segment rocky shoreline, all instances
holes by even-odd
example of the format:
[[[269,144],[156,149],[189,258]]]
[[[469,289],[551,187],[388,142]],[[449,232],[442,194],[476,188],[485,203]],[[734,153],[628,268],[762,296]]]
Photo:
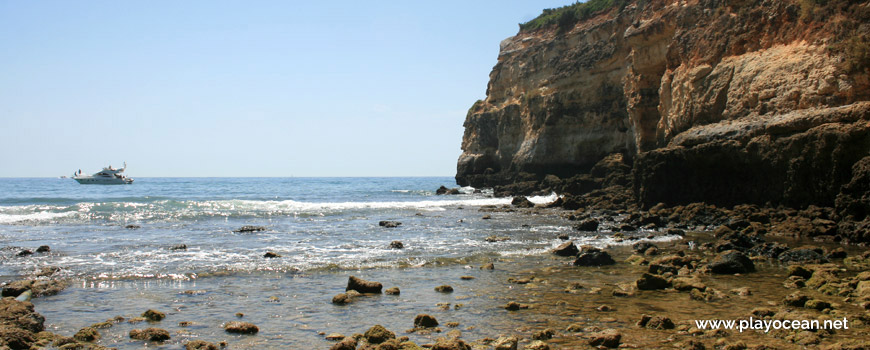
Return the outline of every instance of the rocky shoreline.
[[[519,196],[511,206],[479,208],[480,216],[506,212],[531,218],[540,214],[561,215],[577,232],[603,230],[621,245],[598,249],[566,241],[547,256],[538,257],[539,266],[512,272],[509,263],[495,262],[474,269],[479,275],[466,273],[459,279],[467,289],[489,273],[510,273],[485,294],[507,301],[493,309],[475,310],[474,298],[463,303],[465,309],[511,320],[515,332],[466,339],[461,330],[474,330],[474,324],[462,325],[421,308],[414,320],[407,320],[410,329],[387,329],[380,325],[358,326],[359,333],[346,336],[322,329],[323,349],[556,349],[610,347],[635,348],[758,349],[805,347],[829,349],[860,349],[870,346],[863,336],[870,321],[870,251],[857,245],[846,245],[831,239],[806,240],[826,235],[803,232],[825,232],[836,225],[822,219],[831,212],[819,207],[801,211],[742,206],[723,209],[705,203],[635,212],[625,209],[609,209],[613,201],[599,200],[603,205],[563,209],[590,199],[565,196],[547,205],[532,206]],[[67,349],[100,349],[100,334],[117,323],[145,322],[148,326],[129,330],[129,338],[146,344],[177,344],[190,349],[236,348],[232,341],[199,339],[173,343],[173,334],[162,328],[164,313],[150,309],[135,317],[105,316],[107,320],[76,331],[71,337],[45,331],[44,320],[20,294],[28,290],[35,298],[60,292],[69,282],[52,280],[48,275],[4,285],[0,329],[0,348],[21,349],[52,347]],[[749,319],[760,320],[848,320],[849,330],[747,331],[697,329],[695,319]],[[424,287],[403,285],[401,289],[351,277],[343,294],[332,297],[331,303],[352,313],[357,303],[381,303],[376,295],[400,295],[408,290]],[[223,326],[226,334],[257,334],[258,325],[229,319]],[[455,281],[443,285],[426,287],[433,294],[451,295]],[[653,244],[646,239],[661,235],[680,235],[683,239]],[[561,316],[558,320],[537,321],[550,314]],[[410,338],[421,336],[430,341],[417,344]],[[792,235],[772,234],[791,229]],[[323,295],[323,303],[330,303],[330,295]],[[377,318],[390,318],[386,310]],[[188,293],[194,297],[207,291]]]

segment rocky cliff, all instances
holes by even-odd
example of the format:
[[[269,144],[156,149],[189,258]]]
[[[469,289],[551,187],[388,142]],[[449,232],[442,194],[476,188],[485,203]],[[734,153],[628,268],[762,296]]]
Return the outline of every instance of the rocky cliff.
[[[504,40],[486,91],[486,99],[475,103],[468,112],[456,179],[462,185],[488,187],[534,181],[546,189],[548,174],[564,179],[586,172],[609,154],[620,153],[633,169],[634,197],[643,206],[701,201],[726,204],[743,203],[832,206],[841,186],[851,181],[852,166],[870,151],[870,81],[868,77],[870,6],[867,1],[774,0],[760,1],[714,0],[620,2],[591,0],[598,10],[591,14],[583,3],[544,13],[555,21],[534,26],[527,25],[515,36]]]

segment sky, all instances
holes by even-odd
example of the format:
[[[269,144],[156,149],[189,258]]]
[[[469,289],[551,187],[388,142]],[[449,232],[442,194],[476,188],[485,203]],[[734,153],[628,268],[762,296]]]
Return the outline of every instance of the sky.
[[[500,41],[517,33],[519,23],[534,18],[544,9],[573,3],[565,0],[413,1],[46,1],[0,0],[0,177],[54,177],[80,170],[90,174],[107,165],[128,164],[128,177],[443,176],[454,176],[461,143],[465,114],[474,101],[484,98],[490,71],[496,63]]]

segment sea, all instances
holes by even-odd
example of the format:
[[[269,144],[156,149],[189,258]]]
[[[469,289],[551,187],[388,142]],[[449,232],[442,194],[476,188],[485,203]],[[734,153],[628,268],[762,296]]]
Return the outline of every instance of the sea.
[[[558,236],[566,235],[578,245],[625,246],[638,241],[615,240],[606,220],[598,232],[580,232],[558,211],[513,212],[510,198],[494,198],[491,192],[464,187],[459,195],[436,195],[439,186],[458,187],[451,177],[295,178],[136,178],[133,185],[81,185],[68,178],[0,178],[0,281],[6,282],[29,276],[48,266],[61,268],[54,277],[71,281],[71,286],[57,295],[33,299],[37,310],[46,317],[49,330],[69,336],[79,329],[117,316],[132,319],[151,307],[169,314],[158,326],[171,330],[173,339],[157,345],[129,339],[128,330],[153,326],[124,322],[102,331],[101,345],[119,348],[181,348],[188,340],[226,341],[231,348],[330,348],[323,335],[338,332],[344,334],[362,333],[376,322],[400,331],[411,327],[415,314],[427,312],[458,321],[471,336],[492,336],[514,329],[513,316],[500,314],[498,291],[505,289],[503,281],[544,259],[557,266],[570,265],[570,260],[556,260],[547,252],[565,241]],[[364,297],[348,306],[332,305],[331,296],[342,292],[350,275],[383,282],[385,288],[395,286],[402,290],[401,296]],[[234,335],[222,331],[221,325],[239,319],[257,324],[262,330],[254,336]],[[644,240],[667,241],[678,238],[659,234],[647,240],[648,231],[635,233]],[[455,292],[445,295],[432,291],[439,284],[453,284]],[[528,198],[537,204],[553,202],[556,194]],[[244,226],[263,226],[263,231],[238,232]],[[382,220],[402,223],[393,229],[379,225]],[[493,262],[497,269],[486,273],[478,267]],[[409,335],[422,344],[430,340],[427,335]],[[403,243],[401,250],[390,246],[393,240]],[[50,246],[49,252],[35,252],[39,246]],[[504,238],[495,242],[486,239],[492,236]],[[268,251],[279,257],[263,257]],[[180,321],[192,322],[182,328]],[[31,255],[19,256],[26,249]]]

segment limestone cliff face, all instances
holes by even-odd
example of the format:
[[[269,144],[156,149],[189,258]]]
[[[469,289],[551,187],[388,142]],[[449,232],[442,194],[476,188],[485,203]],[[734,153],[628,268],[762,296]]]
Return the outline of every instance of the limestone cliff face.
[[[870,30],[870,3],[829,0],[824,7],[813,1],[654,0],[629,3],[621,8],[611,8],[571,26],[548,27],[522,32],[502,42],[498,61],[491,74],[485,100],[477,102],[468,112],[456,179],[461,185],[493,186],[556,175],[563,178],[588,171],[595,163],[612,153],[621,153],[633,164],[635,194],[642,205],[687,203],[693,201],[732,203],[782,203],[800,206],[815,203],[832,205],[841,185],[850,182],[852,165],[870,153],[870,103],[870,84],[866,49]]]

